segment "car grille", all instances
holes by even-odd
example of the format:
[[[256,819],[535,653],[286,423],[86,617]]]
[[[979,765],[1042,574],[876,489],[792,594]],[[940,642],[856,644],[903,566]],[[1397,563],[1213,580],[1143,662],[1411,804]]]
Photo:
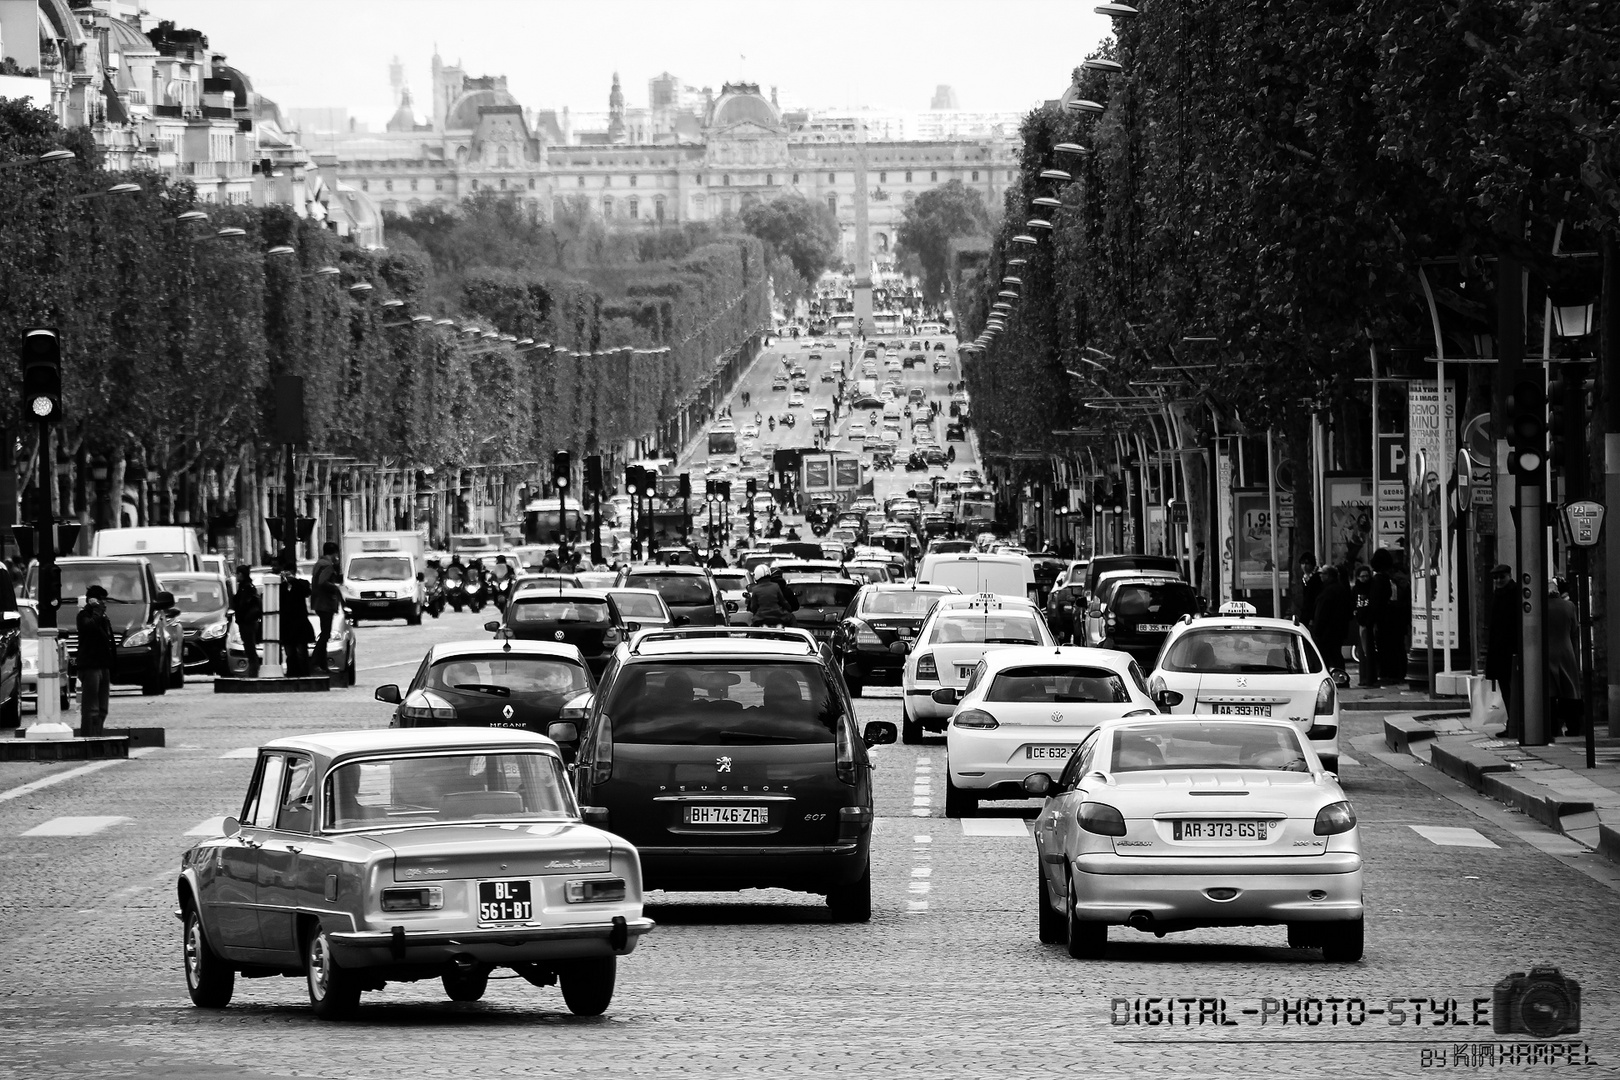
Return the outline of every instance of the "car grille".
[[[363,591],[360,595],[362,599],[392,599],[393,597],[387,593],[379,591]]]

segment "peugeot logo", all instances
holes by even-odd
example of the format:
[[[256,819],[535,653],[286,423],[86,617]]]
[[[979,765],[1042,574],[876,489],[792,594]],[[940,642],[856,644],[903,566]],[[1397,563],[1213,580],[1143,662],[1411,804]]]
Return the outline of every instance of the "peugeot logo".
[[[503,717],[508,720],[512,719],[514,712],[512,705],[508,704],[503,707],[502,712]]]
[[[1240,677],[1242,676],[1236,678],[1235,683],[1237,687],[1248,687],[1248,681],[1246,677]]]
[[[721,773],[728,773],[732,771],[732,758],[729,756],[722,756],[717,758],[717,771]]]

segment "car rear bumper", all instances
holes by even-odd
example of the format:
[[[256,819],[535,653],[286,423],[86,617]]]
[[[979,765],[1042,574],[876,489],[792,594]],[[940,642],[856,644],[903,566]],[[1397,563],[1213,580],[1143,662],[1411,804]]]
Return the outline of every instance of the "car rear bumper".
[[[1157,922],[1182,922],[1191,925],[1245,925],[1354,919],[1363,915],[1362,859],[1358,853],[1342,852],[1311,856],[1240,858],[1140,858],[1101,854],[1082,855],[1071,862],[1081,918],[1116,924],[1125,924],[1134,913],[1145,913]],[[1236,891],[1230,899],[1214,899],[1209,892],[1222,888]]]
[[[392,599],[346,599],[343,603],[351,618],[405,618],[415,613],[417,601],[412,597]]]
[[[869,862],[870,834],[829,845],[792,846],[718,845],[665,846],[636,845],[641,859],[644,888],[680,891],[730,891],[748,888],[780,888],[823,893],[831,886],[853,883],[865,873]]]
[[[448,964],[462,957],[497,965],[619,955],[633,952],[641,936],[653,930],[654,921],[646,917],[618,918],[607,921],[554,927],[517,927],[448,932],[413,932],[402,928],[386,931],[340,931],[329,935],[337,962],[345,967],[360,968]]]
[[[951,781],[958,788],[986,793],[987,797],[1021,799],[1032,798],[1022,790],[1023,778],[1038,772],[1054,777],[1061,773],[1069,756],[1027,758],[1024,748],[1066,747],[1071,751],[1092,730],[1092,726],[1038,729],[1004,727],[988,732],[965,732],[954,725],[946,728],[947,744],[947,765]]]
[[[886,649],[870,648],[859,648],[854,654],[844,654],[843,661],[846,672],[865,682],[881,681],[898,683],[901,679],[905,665],[905,653],[891,653]]]
[[[914,718],[922,722],[924,726],[933,731],[944,731],[950,716],[955,711],[955,706],[943,705],[933,700],[932,695],[933,691],[954,684],[942,681],[905,689],[906,706]],[[955,687],[959,690],[964,683]]]

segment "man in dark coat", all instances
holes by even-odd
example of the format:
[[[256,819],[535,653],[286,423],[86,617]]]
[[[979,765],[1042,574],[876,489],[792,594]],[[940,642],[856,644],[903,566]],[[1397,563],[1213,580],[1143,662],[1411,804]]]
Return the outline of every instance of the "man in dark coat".
[[[1344,663],[1342,646],[1354,614],[1354,598],[1349,586],[1342,581],[1339,570],[1329,565],[1320,571],[1321,588],[1310,623],[1313,639],[1335,679],[1342,682],[1344,678]]]
[[[107,589],[98,582],[87,588],[77,616],[76,669],[81,691],[81,736],[96,737],[102,735],[109,706],[110,673],[116,654],[115,638],[106,611]]]
[[[748,589],[747,608],[754,618],[756,624],[771,627],[792,626],[795,621],[792,611],[797,605],[780,573],[773,574],[769,564],[761,564],[755,571],[755,579]]]
[[[1492,571],[1493,591],[1489,611],[1489,622],[1484,674],[1487,679],[1494,680],[1510,718],[1517,718],[1519,714],[1512,702],[1512,682],[1515,663],[1521,647],[1521,606],[1511,567],[1499,563]],[[1508,728],[1516,730],[1516,719],[1510,719]]]
[[[245,565],[238,565],[236,572],[236,584],[233,602],[233,613],[247,661],[247,678],[255,678],[259,676],[261,661],[259,646],[262,636],[262,597],[253,579],[250,568]]]
[[[1578,613],[1576,607],[1560,590],[1554,581],[1549,587],[1545,610],[1545,638],[1546,688],[1550,706],[1547,728],[1549,739],[1559,733],[1574,736],[1584,734],[1578,638]]]
[[[311,673],[309,647],[314,639],[308,604],[311,594],[311,584],[298,576],[296,558],[291,548],[282,550],[281,563],[280,639],[283,651],[284,675],[290,678],[309,677]]]
[[[1405,680],[1407,664],[1405,637],[1407,621],[1404,607],[1400,602],[1399,587],[1394,579],[1395,559],[1390,549],[1380,548],[1373,553],[1370,562],[1373,573],[1372,586],[1377,676],[1379,683],[1397,684]]]
[[[322,556],[314,568],[311,586],[311,607],[319,620],[319,634],[315,642],[312,666],[322,672],[328,671],[327,650],[335,617],[342,606],[341,586],[343,579],[339,562],[339,545],[329,541],[324,544]]]

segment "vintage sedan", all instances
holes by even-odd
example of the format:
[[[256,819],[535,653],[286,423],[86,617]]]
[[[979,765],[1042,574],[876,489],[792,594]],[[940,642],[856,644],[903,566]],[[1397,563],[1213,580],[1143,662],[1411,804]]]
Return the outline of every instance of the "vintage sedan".
[[[654,923],[643,916],[640,859],[634,846],[583,821],[557,743],[533,732],[482,727],[405,730],[358,730],[284,738],[261,748],[239,818],[225,818],[220,837],[203,840],[182,854],[177,886],[185,971],[190,998],[200,1008],[222,1008],[231,1001],[236,975],[303,977],[315,1015],[336,1020],[353,1012],[363,991],[382,990],[387,982],[439,979],[452,1001],[478,1001],[496,967],[509,968],[535,986],[559,984],[565,1004],[576,1015],[600,1015],[612,1001],[618,956],[629,954]]]
[[[1234,720],[1226,716],[1182,715],[1104,721],[1081,742],[1055,781],[1047,771],[1033,771],[1024,781],[1027,793],[1046,798],[1034,826],[1039,874],[1037,905],[1040,941],[1065,944],[1075,959],[1101,958],[1111,924],[1157,935],[1203,927],[1283,925],[1291,948],[1319,947],[1329,962],[1355,962],[1363,955],[1364,923],[1362,860],[1355,810],[1315,750],[1293,725],[1276,720]]]

